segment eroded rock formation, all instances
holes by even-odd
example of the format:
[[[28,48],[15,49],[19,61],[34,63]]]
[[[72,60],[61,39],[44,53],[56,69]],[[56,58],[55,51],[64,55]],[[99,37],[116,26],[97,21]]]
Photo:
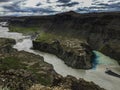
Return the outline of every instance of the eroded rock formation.
[[[41,51],[48,52],[54,54],[63,60],[64,60],[65,64],[74,68],[83,69],[88,69],[92,68],[92,60],[94,57],[94,55],[91,48],[90,47],[86,42],[76,39],[72,38],[63,38],[59,39],[58,37],[60,36],[58,36],[55,38],[48,37],[50,38],[45,41],[39,40],[37,40],[33,41],[33,49],[36,49]],[[52,35],[54,36],[53,33]],[[41,40],[41,37],[40,38]]]
[[[79,79],[79,80],[74,77],[71,76],[63,77],[55,72],[52,66],[52,65],[49,64],[45,62],[44,61],[43,57],[30,53],[23,51],[18,51],[12,48],[12,45],[15,44],[15,40],[11,39],[6,39],[2,38],[2,40],[0,37],[0,89],[20,90],[82,90],[103,90],[105,89],[101,88],[97,85],[96,85],[92,82],[87,82],[82,79]]]

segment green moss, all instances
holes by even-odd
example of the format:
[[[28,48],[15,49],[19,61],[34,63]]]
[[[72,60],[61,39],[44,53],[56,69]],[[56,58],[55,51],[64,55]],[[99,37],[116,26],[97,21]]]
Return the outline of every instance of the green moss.
[[[14,57],[7,57],[5,58],[0,60],[0,70],[4,70],[13,69],[25,69],[26,67],[26,65],[20,62],[18,58]]]
[[[52,44],[52,48],[57,49],[58,47],[57,47],[57,44],[53,44],[54,41],[58,40],[59,41],[62,48],[67,51],[75,51],[76,52],[76,49],[73,48],[74,46],[72,46],[72,44],[70,44],[69,42],[72,42],[75,43],[77,45],[77,43],[79,43],[79,40],[78,39],[77,40],[75,38],[69,37],[68,36],[61,36],[61,35],[57,35],[53,33],[46,33],[46,32],[40,33],[39,36],[36,38],[36,42],[47,43],[47,44]],[[73,41],[76,40],[76,42]],[[67,43],[68,42],[68,43]],[[70,45],[69,44],[70,44]]]
[[[40,83],[43,85],[51,85],[51,80],[50,76],[47,75],[49,74],[41,74],[39,73],[40,69],[40,64],[38,63],[36,63],[34,64],[28,68],[29,71],[33,71],[32,72],[35,76],[39,82]]]
[[[55,40],[58,39],[60,39],[60,36],[54,35],[56,34],[41,32],[43,33],[40,33],[36,40],[37,41],[43,42],[50,43]]]
[[[13,25],[15,26],[10,25],[9,28],[10,31],[13,32],[17,32],[25,34],[29,34],[40,31],[40,28],[38,27],[29,27],[17,26]]]
[[[37,72],[41,69],[39,68],[28,67],[27,70],[30,71],[35,74]]]
[[[7,57],[3,59],[0,59],[0,70],[7,70],[12,69],[16,70],[19,69],[23,69],[28,71],[32,73],[33,75],[34,73],[34,75],[38,81],[40,83],[44,85],[50,85],[51,84],[51,80],[50,76],[49,76],[46,74],[40,74],[39,72],[41,68],[39,63],[34,63],[36,64],[30,65],[30,66],[21,62],[20,58],[14,57],[15,56],[11,57]]]
[[[47,84],[47,86],[50,85],[51,85],[52,81],[51,83],[52,79],[51,77],[47,75],[43,75],[36,73],[37,78],[41,84],[46,86]]]

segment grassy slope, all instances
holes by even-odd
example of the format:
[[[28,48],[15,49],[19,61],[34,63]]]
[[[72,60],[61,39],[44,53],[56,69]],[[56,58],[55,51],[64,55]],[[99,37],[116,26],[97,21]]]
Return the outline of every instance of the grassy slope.
[[[37,32],[41,31],[40,30],[40,28],[38,27],[29,27],[17,26],[13,25],[15,26],[11,25],[10,24],[9,28],[11,32],[17,32],[25,34],[31,34]]]

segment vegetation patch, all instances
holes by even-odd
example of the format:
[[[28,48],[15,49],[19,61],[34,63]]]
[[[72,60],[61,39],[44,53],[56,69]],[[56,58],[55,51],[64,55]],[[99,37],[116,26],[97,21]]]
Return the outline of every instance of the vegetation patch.
[[[40,33],[36,39],[36,41],[42,42],[51,43],[51,42],[59,39],[59,40],[63,37],[59,36],[55,35],[56,34],[41,32],[43,33]]]
[[[13,27],[13,25],[9,25],[9,30],[12,32],[17,32],[25,34],[31,34],[37,32],[41,31],[40,30],[40,28],[38,27],[27,27],[14,25]]]
[[[4,70],[13,69],[25,69],[26,67],[26,65],[20,62],[19,58],[13,57],[5,57],[4,59],[0,59],[0,70]]]

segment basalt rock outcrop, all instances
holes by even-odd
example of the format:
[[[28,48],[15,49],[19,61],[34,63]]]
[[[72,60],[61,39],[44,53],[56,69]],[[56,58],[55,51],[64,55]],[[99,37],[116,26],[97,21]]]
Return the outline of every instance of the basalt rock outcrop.
[[[4,53],[2,54],[7,53],[9,53],[13,51],[12,46],[13,45],[16,43],[15,40],[11,39],[0,38],[0,53]]]
[[[96,85],[93,87],[94,82],[93,84],[93,82],[89,82],[88,84],[88,82],[84,82],[84,80],[82,79],[77,80],[77,79],[71,76],[67,76],[63,78],[58,77],[60,78],[56,78],[56,80],[52,86],[50,87],[46,87],[42,85],[38,84],[34,85],[29,89],[32,90],[105,90],[101,88],[100,88]]]
[[[79,14],[72,11],[69,12],[67,12],[59,14],[47,16],[39,16],[27,17],[11,18],[10,22],[10,25],[16,25],[24,27],[31,27],[36,26],[40,28],[40,30],[61,35],[65,36],[69,36],[74,37],[79,39],[83,38],[89,43],[92,48],[92,49],[97,50],[115,59],[119,62],[120,56],[120,19],[120,12],[107,12],[97,13]]]
[[[17,50],[12,48],[12,45],[15,44],[15,40],[11,39],[8,39],[0,38],[0,86],[9,88],[11,90],[24,90],[29,89],[29,87],[35,84],[37,84],[39,83],[43,85],[51,85],[53,81],[54,77],[57,77],[57,73],[54,70],[52,65],[45,62],[44,61],[43,57],[30,53],[23,51],[17,51]]]
[[[94,54],[93,54],[92,50],[86,42],[76,39],[72,38],[59,38],[59,36],[58,36],[54,38],[53,37],[53,36],[56,36],[53,34],[51,34],[52,37],[49,37],[49,39],[43,40],[41,40],[43,38],[43,39],[46,38],[47,35],[48,38],[48,35],[47,33],[45,37],[44,35],[44,38],[42,37],[38,37],[40,40],[34,40],[33,43],[33,49],[39,50],[41,51],[48,52],[54,54],[63,60],[65,63],[66,64],[69,66],[74,67],[72,68],[83,69],[88,69],[92,68],[92,59],[94,58]]]
[[[18,51],[12,48],[12,45],[15,44],[15,40],[11,39],[8,39],[0,38],[0,89],[11,90],[103,90],[105,89],[101,88],[97,85],[96,85],[92,82],[87,82],[82,79],[79,79],[79,80],[71,76],[63,77],[55,72],[52,66],[53,65],[47,64],[49,63],[44,62],[43,57],[30,53],[23,51]],[[5,48],[5,47],[9,47],[10,48]]]

